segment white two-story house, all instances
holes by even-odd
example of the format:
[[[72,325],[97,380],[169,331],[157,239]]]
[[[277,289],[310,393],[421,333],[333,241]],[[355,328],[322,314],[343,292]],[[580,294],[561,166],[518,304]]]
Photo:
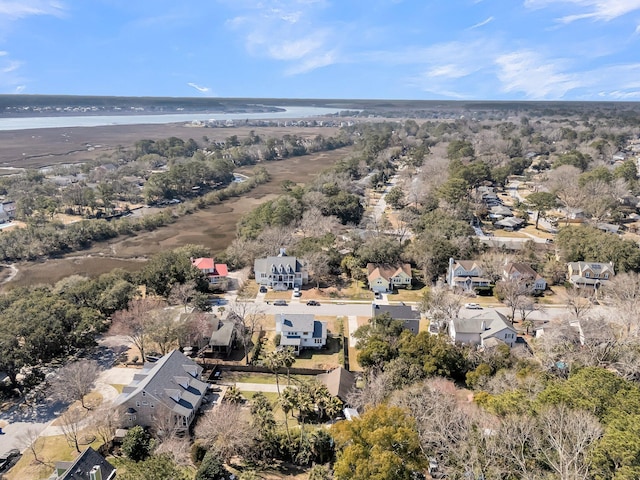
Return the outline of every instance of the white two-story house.
[[[278,256],[273,256],[264,258],[256,259],[254,263],[254,271],[256,283],[262,285],[273,288],[275,290],[286,290],[300,287],[308,282],[308,272],[301,262],[295,256],[287,256],[283,249]]]
[[[327,335],[327,322],[315,320],[314,314],[289,314],[281,313],[276,316],[276,333],[281,335],[279,346],[284,348],[288,347],[292,348],[297,356],[302,349],[309,348],[321,349],[326,345]]]
[[[490,279],[483,277],[483,270],[477,262],[470,260],[455,260],[450,257],[447,273],[447,282],[451,288],[459,288],[465,291],[472,291],[477,288],[490,287],[491,283]]]

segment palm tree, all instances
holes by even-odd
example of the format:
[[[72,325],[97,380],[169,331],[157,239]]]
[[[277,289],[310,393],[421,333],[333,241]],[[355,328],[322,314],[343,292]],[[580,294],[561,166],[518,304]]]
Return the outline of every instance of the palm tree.
[[[326,411],[327,415],[331,418],[335,418],[337,416],[342,412],[343,408],[343,402],[337,397],[332,396],[326,406]]]
[[[263,362],[264,366],[268,368],[275,374],[278,396],[279,399],[281,396],[279,385],[279,371],[283,366],[284,364],[281,353],[279,351],[275,351],[267,354]]]
[[[238,404],[243,401],[243,397],[240,391],[237,387],[232,385],[227,390],[223,398],[224,401],[230,403],[234,404]]]
[[[291,366],[295,363],[296,358],[295,353],[292,347],[287,347],[279,352],[281,357],[282,362],[284,366],[287,370],[287,384],[290,385],[290,370]]]
[[[296,404],[297,391],[293,388],[287,386],[283,392],[280,402],[281,407],[285,415],[285,426],[289,443],[291,443],[290,433],[288,423],[288,414],[293,411],[293,409]]]

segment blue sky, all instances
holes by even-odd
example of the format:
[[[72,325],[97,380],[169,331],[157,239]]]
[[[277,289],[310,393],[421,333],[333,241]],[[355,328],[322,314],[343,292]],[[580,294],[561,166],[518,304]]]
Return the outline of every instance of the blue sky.
[[[315,98],[582,100],[640,100],[640,0],[55,0],[0,0],[0,93],[104,95]]]

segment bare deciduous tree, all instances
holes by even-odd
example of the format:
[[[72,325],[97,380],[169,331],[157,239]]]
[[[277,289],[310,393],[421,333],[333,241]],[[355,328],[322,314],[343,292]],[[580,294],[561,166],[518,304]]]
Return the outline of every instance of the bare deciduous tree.
[[[590,300],[584,296],[584,290],[574,287],[570,287],[566,289],[566,299],[565,303],[573,318],[578,320],[584,317],[592,308],[592,304]]]
[[[177,343],[179,337],[181,324],[175,317],[175,312],[170,310],[159,309],[150,314],[150,320],[147,331],[148,339],[158,346],[159,352],[163,355],[167,355]]]
[[[264,316],[262,306],[252,301],[246,301],[236,300],[229,305],[229,313],[228,318],[234,321],[236,330],[239,337],[242,342],[245,356],[245,364],[248,364],[248,360],[249,347],[253,335],[260,326]]]
[[[321,251],[308,254],[304,257],[309,273],[316,283],[316,288],[320,288],[320,283],[329,275],[330,271],[329,260],[330,262],[329,255],[326,253]]]
[[[66,365],[57,372],[56,379],[52,387],[52,396],[62,401],[67,402],[79,401],[84,409],[90,409],[85,405],[84,398],[93,390],[97,378],[101,370],[96,361],[90,360],[81,360]]]
[[[572,410],[563,404],[543,411],[538,417],[537,421],[540,430],[538,435],[534,435],[533,442],[537,454],[562,480],[585,480],[590,478],[590,470],[591,460],[589,456],[590,448],[602,433],[602,428],[596,417],[589,412]]]
[[[86,412],[78,408],[70,407],[60,418],[60,424],[63,434],[69,445],[74,447],[78,453],[81,453],[80,446],[80,436],[82,428],[82,423],[86,416]]]
[[[195,429],[195,436],[202,440],[206,446],[213,450],[226,462],[236,455],[241,455],[249,450],[253,442],[254,434],[248,418],[241,405],[230,403],[222,403],[214,409],[210,410],[199,419]]]
[[[50,467],[54,466],[49,459],[41,457],[42,452],[44,449],[46,441],[46,437],[40,437],[40,432],[33,427],[29,427],[26,431],[19,435],[18,440],[20,444],[32,454],[33,460],[38,464]]]
[[[617,275],[609,281],[603,289],[604,295],[611,303],[617,314],[610,317],[623,324],[624,330],[624,337],[637,337],[640,332],[640,274],[633,272],[625,272]]]
[[[183,284],[177,283],[172,287],[169,296],[169,302],[173,304],[179,304],[184,306],[185,312],[187,311],[187,307],[189,303],[197,292],[196,287],[196,282],[192,280]]]
[[[427,291],[423,296],[420,305],[420,310],[431,319],[437,322],[447,322],[452,319],[457,318],[462,304],[461,296],[454,293],[445,285],[439,283]]]
[[[110,333],[117,335],[126,335],[139,350],[142,361],[144,361],[149,332],[155,321],[154,312],[166,306],[166,302],[158,298],[152,297],[148,297],[131,300],[127,309],[118,311],[114,313]]]
[[[122,413],[119,409],[115,408],[111,405],[104,405],[94,411],[91,418],[91,427],[95,435],[103,444],[107,444],[112,440],[119,425],[119,421]]]
[[[384,402],[388,397],[393,383],[393,379],[388,373],[381,371],[370,371],[364,387],[360,389],[354,390],[347,395],[347,403],[358,410],[362,410],[366,407],[374,407]]]
[[[497,294],[510,309],[510,314],[509,318],[513,323],[515,320],[515,314],[523,305],[531,303],[530,300],[530,296],[533,292],[532,284],[533,280],[522,276],[507,278],[496,283],[495,289]]]

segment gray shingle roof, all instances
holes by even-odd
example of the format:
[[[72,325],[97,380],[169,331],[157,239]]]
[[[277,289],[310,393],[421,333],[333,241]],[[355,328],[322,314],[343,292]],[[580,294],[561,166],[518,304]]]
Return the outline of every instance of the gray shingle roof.
[[[145,364],[142,371],[134,376],[133,381],[123,389],[123,393],[116,398],[115,405],[121,406],[143,392],[147,396],[155,399],[177,414],[185,416],[189,416],[198,405],[206,392],[207,384],[199,379],[202,372],[202,368],[178,350],[174,350],[161,358],[154,364]]]

